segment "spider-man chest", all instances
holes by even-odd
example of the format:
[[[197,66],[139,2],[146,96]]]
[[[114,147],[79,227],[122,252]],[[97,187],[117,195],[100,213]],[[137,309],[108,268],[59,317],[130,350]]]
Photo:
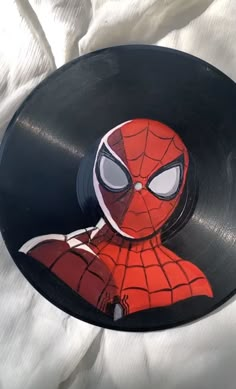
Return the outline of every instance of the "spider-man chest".
[[[140,242],[134,242],[123,239],[105,227],[101,230],[92,229],[92,231],[58,240],[54,239],[46,239],[29,250],[27,254],[39,261],[60,279],[87,301],[102,311],[116,318],[145,309],[171,305],[181,300],[200,295],[212,296],[212,291],[208,281],[202,271],[193,264],[181,258],[162,245],[158,235],[151,239]]]
[[[85,278],[88,282],[83,282],[79,285],[77,290],[83,297],[83,295],[100,309],[105,312],[113,311],[116,304],[120,305],[124,314],[131,313],[138,311],[155,307],[167,306],[184,299],[210,291],[208,282],[202,272],[193,264],[180,258],[162,245],[157,236],[153,239],[137,244],[130,244],[125,247],[118,246],[112,242],[103,242],[96,245],[92,243],[88,243],[88,247],[94,252],[95,256],[90,253],[86,252],[87,260],[90,264],[86,269]],[[80,248],[75,249],[79,255]],[[96,295],[96,301],[92,297]]]

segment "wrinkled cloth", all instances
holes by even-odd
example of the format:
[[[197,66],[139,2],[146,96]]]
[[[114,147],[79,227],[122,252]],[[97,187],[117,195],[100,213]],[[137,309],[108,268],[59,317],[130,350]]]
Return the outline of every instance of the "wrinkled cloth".
[[[125,333],[98,328],[69,316],[52,305],[33,289],[14,264],[1,239],[0,254],[0,389],[124,389],[207,389],[235,389],[236,375],[236,303],[234,298],[210,315],[193,323],[180,327],[152,333]],[[42,79],[69,60],[99,48],[131,43],[141,43],[172,47],[195,55],[211,63],[235,80],[236,76],[236,0],[45,0],[0,0],[0,128],[1,138],[13,113],[28,94]]]

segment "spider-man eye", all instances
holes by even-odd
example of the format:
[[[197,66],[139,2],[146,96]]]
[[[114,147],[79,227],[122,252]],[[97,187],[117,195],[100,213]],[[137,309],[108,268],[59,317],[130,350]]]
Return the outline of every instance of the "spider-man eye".
[[[177,165],[169,168],[159,173],[155,176],[151,180],[148,185],[148,187],[152,193],[156,195],[158,197],[165,199],[170,199],[174,197],[178,191],[181,181],[181,165]]]
[[[109,190],[116,192],[122,191],[128,187],[130,182],[129,179],[129,173],[125,169],[119,162],[112,159],[104,155],[102,155],[99,160],[98,172],[99,174],[100,181],[104,187],[105,187]]]

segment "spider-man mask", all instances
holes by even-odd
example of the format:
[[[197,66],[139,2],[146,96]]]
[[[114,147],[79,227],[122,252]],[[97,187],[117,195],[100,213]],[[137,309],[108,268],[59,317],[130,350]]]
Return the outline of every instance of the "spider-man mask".
[[[187,149],[178,135],[169,127],[159,122],[145,119],[136,119],[122,124],[108,132],[101,140],[95,160],[93,179],[96,195],[105,217],[113,228],[121,235],[128,238],[137,239],[148,237],[158,231],[166,222],[174,211],[178,204],[185,184],[189,161]]]

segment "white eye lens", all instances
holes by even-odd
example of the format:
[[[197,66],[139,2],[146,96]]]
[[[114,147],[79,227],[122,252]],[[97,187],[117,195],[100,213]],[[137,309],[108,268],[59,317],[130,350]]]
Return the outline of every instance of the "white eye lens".
[[[99,171],[100,169],[100,176],[104,184],[111,189],[116,190],[121,190],[125,188],[129,184],[128,179],[123,169],[116,163],[111,159],[104,156],[102,156],[100,160]]]
[[[176,166],[166,170],[155,177],[153,178],[149,185],[150,190],[157,195],[159,195],[163,197],[167,197],[171,196],[176,193],[177,190],[179,186],[180,180],[180,166]]]

